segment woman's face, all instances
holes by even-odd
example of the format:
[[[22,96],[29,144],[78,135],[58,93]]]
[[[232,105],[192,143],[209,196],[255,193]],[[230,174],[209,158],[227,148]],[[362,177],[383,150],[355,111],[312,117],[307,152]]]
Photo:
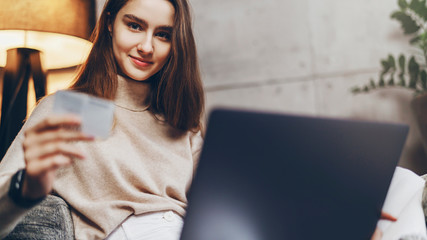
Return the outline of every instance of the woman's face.
[[[166,62],[170,53],[171,47],[171,37],[174,20],[174,7],[168,0],[130,0],[117,14],[113,24],[109,25],[109,29],[112,34],[112,42],[114,55],[119,68],[119,73],[137,81],[143,81],[148,79],[160,70]]]

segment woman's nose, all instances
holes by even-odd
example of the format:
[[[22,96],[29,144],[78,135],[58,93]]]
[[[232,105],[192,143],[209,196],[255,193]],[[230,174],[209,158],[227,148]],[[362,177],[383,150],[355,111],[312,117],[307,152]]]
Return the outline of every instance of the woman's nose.
[[[152,42],[153,38],[149,36],[145,36],[143,40],[138,44],[137,49],[137,50],[143,52],[141,53],[150,54],[153,52],[153,46]]]

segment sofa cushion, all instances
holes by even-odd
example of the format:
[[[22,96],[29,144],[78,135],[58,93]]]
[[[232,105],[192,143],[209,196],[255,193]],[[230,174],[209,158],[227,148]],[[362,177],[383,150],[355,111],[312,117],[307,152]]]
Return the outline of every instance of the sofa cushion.
[[[28,239],[35,240],[39,239],[50,240],[59,239],[70,240],[74,239],[74,233],[73,224],[69,208],[66,202],[60,197],[50,195],[38,205],[34,207],[5,239],[5,240]]]

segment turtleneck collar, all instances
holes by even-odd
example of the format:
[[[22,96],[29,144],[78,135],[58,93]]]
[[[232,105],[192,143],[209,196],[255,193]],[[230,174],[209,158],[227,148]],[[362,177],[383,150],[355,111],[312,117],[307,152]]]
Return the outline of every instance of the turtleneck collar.
[[[148,107],[148,99],[151,88],[150,87],[150,83],[147,81],[138,81],[131,79],[118,75],[118,85],[115,98],[115,102],[116,106],[129,110],[134,111],[145,111]]]

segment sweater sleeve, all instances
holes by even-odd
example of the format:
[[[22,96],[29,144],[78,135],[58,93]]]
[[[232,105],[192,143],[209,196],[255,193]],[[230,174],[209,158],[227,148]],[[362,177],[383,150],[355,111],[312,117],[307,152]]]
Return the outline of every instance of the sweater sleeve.
[[[20,169],[25,168],[24,154],[22,147],[22,143],[24,139],[24,134],[25,130],[45,118],[50,111],[53,100],[53,96],[48,96],[40,102],[26,122],[10,146],[4,157],[0,163],[0,239],[4,238],[7,234],[11,232],[17,224],[25,215],[30,209],[22,208],[18,206],[12,201],[8,195],[9,188],[12,176]]]

